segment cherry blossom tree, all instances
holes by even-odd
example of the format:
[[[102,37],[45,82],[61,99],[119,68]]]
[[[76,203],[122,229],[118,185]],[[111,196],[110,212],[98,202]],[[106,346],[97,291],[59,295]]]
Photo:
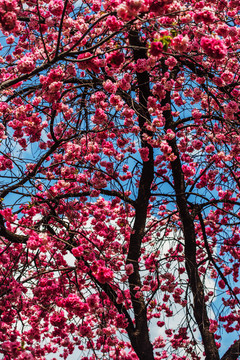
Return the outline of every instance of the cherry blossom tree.
[[[1,200],[0,215],[0,355],[3,360],[11,360],[73,359],[73,352],[81,359],[149,360],[176,359],[237,360],[240,354],[239,268],[240,210],[240,5],[239,0],[123,0],[21,0],[0,0],[1,47],[0,52],[0,139]]]

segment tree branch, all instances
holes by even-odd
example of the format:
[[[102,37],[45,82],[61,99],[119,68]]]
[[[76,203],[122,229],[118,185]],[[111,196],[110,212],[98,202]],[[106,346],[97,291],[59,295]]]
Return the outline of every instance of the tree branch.
[[[142,147],[146,147],[149,151],[148,160],[143,162],[138,194],[136,202],[136,208],[135,219],[133,229],[133,233],[131,234],[128,254],[126,264],[132,264],[134,271],[129,277],[129,284],[132,303],[135,317],[136,329],[135,333],[130,338],[132,345],[140,360],[154,360],[152,345],[149,338],[147,315],[147,310],[143,295],[138,298],[135,297],[136,293],[135,287],[137,286],[142,287],[139,269],[139,259],[142,241],[145,234],[145,228],[149,199],[151,195],[151,186],[154,174],[153,149],[143,138],[143,134],[147,132],[144,126],[146,119],[150,122],[151,118],[147,108],[147,100],[151,93],[149,83],[149,75],[146,71],[142,73],[137,73],[137,79],[139,90],[139,103],[141,106],[141,111],[138,115],[138,120],[141,131],[141,139]],[[134,30],[130,30],[129,37],[130,45],[133,46],[133,51],[134,59],[136,62],[139,58],[147,58],[146,49],[140,41],[138,32]]]
[[[221,360],[237,360],[240,355],[240,339],[233,343],[222,357]]]
[[[175,160],[171,162],[172,173],[173,175],[177,206],[179,210],[179,213],[182,224],[185,242],[185,260],[186,268],[192,293],[193,293],[193,306],[194,316],[201,334],[203,342],[207,360],[220,360],[214,336],[209,330],[210,323],[207,312],[204,296],[204,288],[198,272],[198,265],[196,259],[196,254],[197,250],[196,243],[196,237],[194,224],[192,216],[189,211],[188,207],[185,182],[178,148],[176,138],[168,141],[176,158]],[[162,106],[164,106],[168,103],[170,105],[170,109],[163,112],[166,121],[165,130],[174,129],[174,123],[171,111],[171,96],[170,92],[167,92],[165,99],[162,100]]]

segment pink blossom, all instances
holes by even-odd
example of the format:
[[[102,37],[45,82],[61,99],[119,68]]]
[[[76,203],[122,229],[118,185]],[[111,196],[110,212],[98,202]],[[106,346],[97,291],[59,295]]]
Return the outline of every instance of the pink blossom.
[[[112,94],[109,99],[109,101],[111,105],[116,107],[118,111],[119,110],[123,107],[124,102],[123,104],[123,102],[121,96]]]
[[[18,357],[18,360],[33,360],[35,359],[33,355],[29,352],[25,351],[22,351]]]
[[[231,101],[226,105],[225,105],[224,109],[225,113],[229,116],[227,117],[233,117],[231,116],[238,112],[239,108],[239,106],[237,102],[235,101]]]
[[[150,7],[150,11],[151,11],[157,14],[158,15],[163,14],[165,10],[165,6],[170,4],[174,1],[172,0],[150,0],[149,3]]]
[[[160,336],[156,338],[153,343],[154,348],[161,348],[165,347],[166,343],[166,342],[162,336]]]
[[[225,45],[221,39],[217,38],[202,37],[200,44],[206,54],[214,59],[219,60],[223,59],[226,55],[227,53],[227,49]]]
[[[215,149],[214,145],[210,144],[212,145],[208,145],[205,147],[205,151],[208,153],[212,153]]]
[[[0,202],[0,267],[1,357],[19,360],[69,358],[76,349],[85,360],[100,358],[131,360],[143,358],[182,360],[204,358],[204,346],[198,347],[192,333],[202,326],[217,341],[221,325],[226,332],[240,331],[240,325],[236,309],[239,290],[240,227],[238,223],[239,214],[240,140],[238,129],[240,94],[239,38],[240,34],[239,0],[199,0],[188,2],[173,0],[89,0],[83,1],[47,0],[40,2],[36,0],[0,0],[1,55],[0,150],[0,163],[2,195]],[[206,302],[213,301],[218,294],[204,286],[204,279],[213,278],[226,312],[214,320],[205,320],[205,325],[195,321],[196,313],[189,308],[196,326],[190,330],[186,317],[181,316],[190,301],[199,295],[185,268],[186,256],[192,250],[185,238],[191,229],[196,248],[193,253],[203,287],[202,299]],[[206,250],[199,210],[200,208],[210,251],[222,272],[221,278]],[[155,341],[150,335],[151,344],[140,351],[136,344],[148,338],[154,323],[159,326]],[[227,280],[237,286],[227,290]],[[137,328],[133,338],[125,335]],[[144,309],[143,315],[137,310],[138,306]],[[220,345],[215,341],[215,351]],[[172,322],[164,321],[172,316]]]
[[[150,69],[149,63],[148,63],[147,59],[143,59],[145,58],[141,59],[138,59],[136,63],[136,71],[140,73],[144,72],[145,71],[149,71]]]
[[[128,324],[126,319],[124,315],[122,314],[118,314],[116,318],[116,324],[117,328],[121,328],[125,329],[126,328]]]
[[[93,294],[89,296],[86,301],[87,301],[87,303],[89,307],[94,309],[95,308],[99,306],[99,300],[96,294]]]
[[[130,10],[134,12],[138,12],[140,9],[142,5],[143,1],[141,0],[128,0],[128,3],[127,3]]]
[[[124,54],[117,51],[114,51],[109,54],[106,55],[106,60],[107,64],[108,64],[114,68],[118,68],[124,61]]]
[[[72,254],[76,257],[79,257],[83,255],[83,252],[84,250],[82,246],[78,246],[77,248],[73,248],[72,250]]]
[[[108,80],[106,80],[103,84],[104,89],[108,92],[114,94],[116,93],[117,89],[117,84],[113,83],[109,78]]]
[[[131,88],[131,84],[132,76],[130,74],[126,73],[126,75],[125,73],[123,77],[118,83],[119,87],[123,90],[126,91],[130,89]]]
[[[195,13],[194,16],[194,21],[197,23],[202,23],[202,22],[206,24],[210,24],[214,22],[215,18],[214,12],[210,10],[212,9],[202,9],[204,10]]]
[[[16,341],[4,341],[2,344],[2,348],[3,350],[12,354],[15,354],[17,352],[20,345],[20,343]]]
[[[117,8],[117,13],[118,17],[125,21],[129,19],[128,7],[127,7],[126,3],[121,3]]]
[[[127,0],[127,2],[120,2],[120,3],[117,8],[117,14],[121,19],[126,21],[129,20],[134,17],[137,16],[141,9],[142,8],[144,8],[144,5],[142,0]]]
[[[9,11],[6,13],[1,17],[0,18],[0,22],[2,26],[5,31],[10,31],[14,29],[16,25],[17,21],[17,17],[16,13],[12,11]]]
[[[163,45],[161,41],[155,41],[151,42],[150,50],[150,54],[153,56],[158,57],[162,55],[163,47]]]
[[[127,275],[129,276],[130,275],[134,272],[133,264],[127,264],[125,267]]]
[[[171,162],[175,161],[177,158],[177,156],[173,153],[172,153],[168,155],[167,160],[169,160]]]
[[[114,16],[109,16],[106,21],[106,26],[112,31],[116,31],[120,29],[122,27],[123,23],[123,22],[119,20]]]
[[[93,335],[92,329],[89,326],[83,325],[81,327],[80,325],[79,332],[81,336],[85,336],[91,338]]]
[[[7,169],[13,169],[13,163],[10,157],[10,154],[5,154],[8,156],[2,155],[0,155],[0,171],[3,171]]]
[[[218,327],[218,322],[215,320],[210,320],[210,325],[209,330],[211,333],[215,333],[217,331]]]
[[[171,43],[172,47],[177,51],[182,52],[188,51],[187,50],[189,46],[189,38],[186,34],[185,36],[181,35],[178,35],[172,39]]]
[[[111,282],[113,278],[113,271],[110,269],[103,266],[99,266],[95,275],[97,280],[101,283],[103,284],[106,283]]]
[[[49,3],[48,8],[49,6],[49,10],[53,15],[57,16],[61,16],[64,6],[63,1],[61,0],[51,0]]]
[[[77,64],[78,67],[83,70],[88,69],[93,71],[97,73],[100,71],[99,68],[100,63],[98,59],[94,58],[93,57],[91,53],[87,52],[88,53],[79,54],[77,59],[80,60]]]
[[[5,127],[1,122],[0,125],[0,139],[6,139],[7,137],[5,134]]]
[[[165,330],[166,335],[169,337],[172,335],[172,329],[169,329]]]
[[[183,164],[182,166],[182,170],[184,174],[186,177],[190,177],[194,175],[196,172],[195,166],[191,165],[189,165]]]
[[[105,122],[106,122],[107,118],[107,115],[103,109],[97,108],[95,112],[95,115],[91,118],[93,122],[93,123],[97,124],[101,124]]]
[[[50,323],[54,326],[55,326],[59,328],[63,328],[65,327],[66,319],[64,315],[63,311],[58,312],[54,312],[52,316],[50,318]]]
[[[171,129],[167,129],[166,135],[164,137],[165,140],[171,140],[175,138],[175,134]]]
[[[193,140],[192,145],[196,150],[200,150],[202,148],[203,144],[203,142],[199,140]]]
[[[89,308],[88,304],[85,303],[81,301],[81,300],[77,295],[73,294],[69,294],[67,298],[63,300],[63,304],[66,308],[67,310],[71,311],[81,318],[83,318],[89,310]]]
[[[142,292],[141,291],[137,291],[135,294],[135,298],[139,299],[139,298],[143,296]]]
[[[92,5],[91,7],[92,11],[96,12],[100,11],[101,7],[101,0],[93,0]]]
[[[14,11],[18,11],[19,9],[17,0],[1,0],[0,3],[0,9],[1,13],[3,11],[9,12]]]
[[[9,44],[13,44],[13,43],[15,39],[13,35],[9,36],[6,40],[6,43]]]
[[[220,23],[217,28],[216,32],[219,36],[226,37],[228,36],[229,30],[230,29],[227,24],[222,24]]]
[[[17,216],[15,216],[17,215],[13,216],[11,208],[6,208],[2,210],[0,210],[0,214],[8,221],[12,221],[16,220]]]
[[[224,289],[226,285],[224,281],[225,280],[220,279],[222,280],[219,280],[218,284],[221,289]]]
[[[234,74],[228,70],[227,70],[223,72],[221,76],[221,79],[227,84],[228,84],[232,83],[234,76]]]
[[[148,147],[143,147],[145,148],[139,148],[139,152],[141,157],[144,162],[149,161],[149,156],[148,158],[149,154],[149,150]]]
[[[33,71],[35,67],[35,62],[32,57],[31,55],[25,55],[24,57],[20,59],[17,65],[18,70],[22,73],[29,73]]]
[[[157,95],[160,99],[164,99],[166,94],[166,91],[164,85],[159,82],[156,82],[154,86],[153,87],[153,92],[152,90],[153,95]]]
[[[201,111],[200,111],[197,109],[193,109],[192,111],[192,115],[194,119],[201,119],[202,115]]]
[[[161,151],[165,154],[168,154],[172,152],[172,150],[171,146],[168,145],[167,141],[162,141],[160,145],[160,147]]]
[[[171,70],[176,66],[177,62],[177,60],[172,56],[171,56],[165,60],[165,64],[167,65],[170,70]]]

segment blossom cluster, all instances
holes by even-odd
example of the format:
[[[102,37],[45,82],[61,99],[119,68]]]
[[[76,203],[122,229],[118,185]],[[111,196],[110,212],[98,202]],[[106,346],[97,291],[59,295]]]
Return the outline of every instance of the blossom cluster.
[[[4,359],[29,360],[61,357],[66,360],[77,350],[84,360],[104,358],[134,360],[141,358],[198,360],[207,355],[199,354],[203,346],[207,350],[206,333],[216,353],[227,332],[233,335],[240,329],[238,309],[240,240],[239,215],[240,140],[239,131],[240,74],[239,53],[239,0],[212,1],[140,0],[90,0],[66,2],[62,0],[22,1],[0,0],[0,28],[3,40],[0,46],[0,160],[1,182],[0,211],[0,327],[1,355]],[[219,302],[228,310],[214,315],[207,309],[220,293]],[[156,338],[152,339],[148,330],[151,324],[156,324]],[[198,328],[204,341],[193,335]],[[197,312],[200,306],[203,317],[199,320]],[[144,350],[139,350],[144,341]]]

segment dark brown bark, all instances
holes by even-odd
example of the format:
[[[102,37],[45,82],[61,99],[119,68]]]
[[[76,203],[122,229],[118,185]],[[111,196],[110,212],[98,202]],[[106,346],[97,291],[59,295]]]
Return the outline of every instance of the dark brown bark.
[[[204,289],[203,284],[198,273],[198,266],[196,258],[196,237],[193,217],[190,212],[188,207],[186,193],[184,176],[182,171],[182,167],[176,140],[175,138],[169,141],[169,145],[171,146],[176,158],[171,164],[177,206],[179,211],[185,242],[185,264],[189,280],[189,284],[193,295],[193,308],[194,316],[201,334],[206,357],[207,360],[218,360],[220,359],[214,336],[209,330],[210,324],[204,298]],[[174,130],[174,124],[171,113],[171,109],[163,112],[166,121],[165,128],[167,130],[169,129]],[[170,93],[167,93],[166,97],[163,101],[162,105],[171,104]]]
[[[137,77],[139,92],[139,103],[142,109],[138,116],[139,125],[141,130],[141,135],[142,147],[147,147],[149,151],[149,160],[143,163],[141,176],[139,186],[138,195],[135,207],[136,211],[135,216],[135,220],[131,237],[127,259],[127,264],[133,264],[134,271],[129,277],[129,284],[135,319],[135,331],[132,333],[128,333],[133,347],[140,360],[154,360],[153,349],[149,337],[149,332],[147,318],[147,308],[143,296],[136,298],[136,290],[133,289],[137,286],[142,287],[139,269],[139,259],[142,241],[145,231],[145,227],[147,214],[147,210],[151,193],[150,189],[153,179],[154,168],[153,163],[153,149],[147,142],[143,140],[142,135],[146,132],[143,124],[151,119],[147,109],[147,100],[150,95],[149,76],[147,72],[137,73]],[[146,58],[146,47],[140,42],[138,31],[130,31],[129,38],[130,44],[133,48],[134,58],[135,62],[140,58]]]
[[[240,338],[239,340],[234,342],[226,352],[221,359],[222,360],[237,360],[239,358],[240,354]]]

